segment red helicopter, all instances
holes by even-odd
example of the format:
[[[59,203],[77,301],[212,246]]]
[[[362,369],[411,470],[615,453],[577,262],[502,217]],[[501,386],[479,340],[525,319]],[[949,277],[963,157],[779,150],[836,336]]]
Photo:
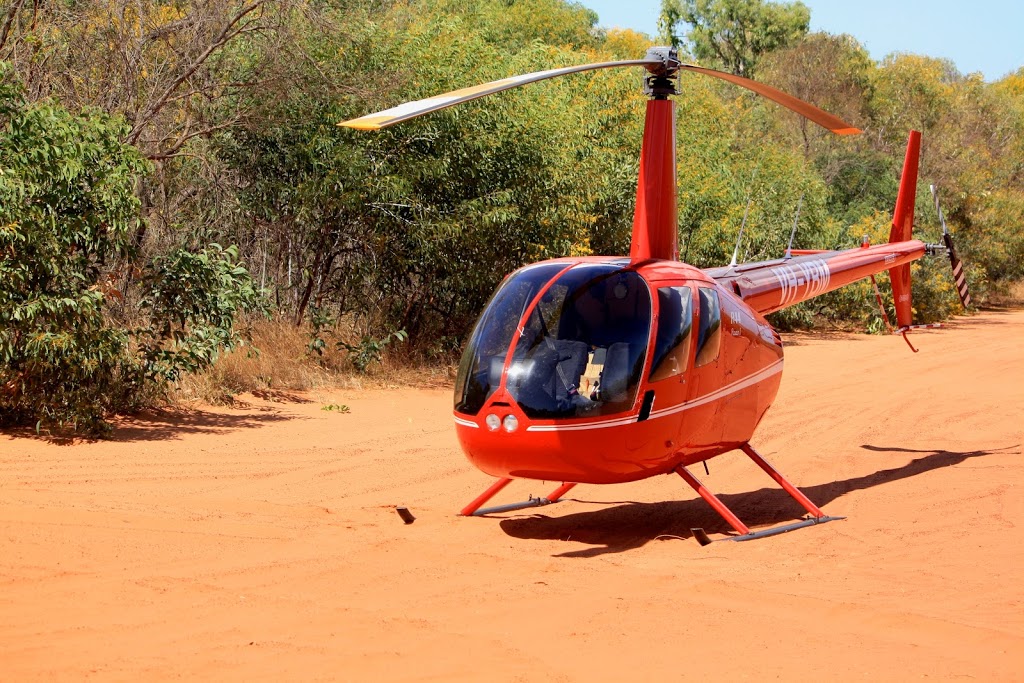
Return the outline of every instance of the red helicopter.
[[[630,252],[628,257],[557,258],[525,266],[505,278],[481,315],[465,348],[455,386],[454,420],[459,441],[472,464],[499,479],[460,513],[480,515],[556,503],[578,483],[611,484],[676,472],[737,531],[731,540],[748,540],[832,520],[772,466],[749,443],[778,391],[783,367],[783,343],[764,316],[885,270],[890,272],[900,334],[911,329],[910,261],[943,249],[961,271],[947,231],[945,247],[911,239],[921,134],[910,134],[889,243],[837,251],[791,250],[778,259],[702,270],[678,260],[674,103],[680,71],[694,72],[729,81],[779,103],[841,136],[861,131],[818,108],[771,87],[741,77],[680,62],[674,48],[651,48],[643,59],[591,64],[521,75],[409,103],[339,124],[357,129],[374,130],[453,105],[540,80],[584,71],[625,66],[644,66],[647,107]],[[753,532],[691,473],[688,467],[738,448],[754,461],[809,513],[800,522]],[[487,508],[481,507],[515,478],[565,482],[545,497]],[[692,530],[702,545],[711,542],[702,529]]]

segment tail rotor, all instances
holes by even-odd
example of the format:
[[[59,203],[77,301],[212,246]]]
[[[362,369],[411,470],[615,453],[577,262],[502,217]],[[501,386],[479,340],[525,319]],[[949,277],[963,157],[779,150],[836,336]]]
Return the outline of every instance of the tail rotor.
[[[952,237],[948,229],[940,204],[937,190],[935,185],[929,185],[943,233],[943,243],[949,258],[958,295],[965,309],[971,305],[971,299],[962,262],[955,249]],[[928,245],[936,250],[942,249],[942,245]]]

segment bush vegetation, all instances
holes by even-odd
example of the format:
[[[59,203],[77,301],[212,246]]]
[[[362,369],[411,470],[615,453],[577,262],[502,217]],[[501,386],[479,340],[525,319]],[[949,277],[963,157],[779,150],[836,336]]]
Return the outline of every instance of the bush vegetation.
[[[517,73],[579,63],[639,57],[657,40],[628,31],[598,29],[594,13],[566,0],[246,0],[139,3],[122,0],[84,0],[72,3],[9,3],[0,23],[0,421],[104,430],[104,416],[149,402],[187,374],[205,370],[229,387],[299,383],[339,369],[370,370],[392,349],[417,362],[451,363],[480,308],[503,275],[528,261],[568,254],[624,253],[628,249],[644,100],[632,70],[612,70],[549,81],[371,134],[338,128],[336,122],[413,99]],[[939,233],[926,184],[938,185],[977,299],[1006,290],[1024,275],[1024,69],[991,83],[931,57],[897,53],[877,62],[851,37],[809,32],[803,5],[742,0],[666,0],[662,19],[666,37],[707,66],[742,72],[826,108],[866,131],[857,138],[835,138],[770,103],[717,81],[683,75],[677,102],[680,252],[695,266],[721,265],[730,258],[748,197],[752,201],[742,255],[747,261],[777,255],[786,247],[798,201],[802,206],[795,247],[837,248],[886,239],[908,129],[924,132],[917,235],[935,242]],[[870,330],[882,327],[868,284],[842,290],[776,316],[783,327],[846,323]],[[235,322],[296,327],[299,349],[281,354],[311,371],[277,372],[247,350],[234,354],[220,370],[209,366],[244,339]],[[951,285],[943,267],[915,266],[917,313],[926,321],[955,311]]]

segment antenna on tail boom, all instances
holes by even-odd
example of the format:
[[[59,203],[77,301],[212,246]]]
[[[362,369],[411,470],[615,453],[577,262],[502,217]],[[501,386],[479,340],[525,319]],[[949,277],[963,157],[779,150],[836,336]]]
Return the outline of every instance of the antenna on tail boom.
[[[784,259],[792,259],[792,247],[798,225],[804,194],[801,194],[800,198],[799,198],[793,226],[786,252],[785,251]]]
[[[737,266],[738,252],[741,242],[746,222],[748,217],[752,199],[752,197],[748,196],[745,210],[733,255],[729,265],[730,268],[734,268]]]
[[[738,254],[745,226],[749,213],[752,201],[753,184],[756,179],[760,166],[758,165],[754,170],[751,180],[751,185],[747,195],[747,201],[736,244],[732,258],[729,267],[734,268],[737,266]]]

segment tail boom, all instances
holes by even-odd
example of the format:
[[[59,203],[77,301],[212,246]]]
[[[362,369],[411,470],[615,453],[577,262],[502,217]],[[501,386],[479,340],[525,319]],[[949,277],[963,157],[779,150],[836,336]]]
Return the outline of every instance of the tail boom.
[[[928,249],[924,242],[912,239],[921,139],[919,131],[910,131],[888,244],[871,246],[864,244],[858,248],[836,251],[790,250],[790,258],[712,269],[705,272],[722,284],[729,287],[749,305],[762,314],[774,312],[802,302],[885,270],[889,271],[896,307],[898,325],[901,331],[911,326],[912,309],[910,289],[910,263],[926,254]]]
[[[823,252],[730,268],[711,269],[706,272],[720,283],[730,288],[745,302],[761,314],[771,313],[810,299],[885,270],[903,266],[909,269],[909,263],[926,254],[926,245],[917,239],[839,251]]]

